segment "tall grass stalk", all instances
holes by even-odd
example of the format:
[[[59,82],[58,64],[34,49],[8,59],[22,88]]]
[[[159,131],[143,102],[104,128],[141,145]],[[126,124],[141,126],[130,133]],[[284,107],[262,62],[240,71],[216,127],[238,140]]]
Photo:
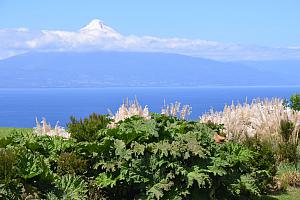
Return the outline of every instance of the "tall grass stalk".
[[[175,117],[179,117],[181,119],[188,119],[189,115],[190,117],[191,111],[192,109],[190,105],[183,105],[181,108],[181,103],[176,101],[175,103],[166,104],[165,100],[164,102],[164,106],[161,111],[161,114],[168,116]]]
[[[57,136],[66,138],[70,138],[70,134],[66,131],[65,130],[63,127],[59,126],[59,122],[57,122],[54,128],[51,128],[51,127],[50,123],[47,123],[46,118],[42,118],[42,119],[41,123],[36,117],[36,127],[33,128],[33,133],[38,134],[36,135],[40,135]]]
[[[281,141],[283,140],[280,134],[282,121],[291,121],[294,125],[294,129],[290,138],[291,142],[297,143],[300,126],[300,112],[285,106],[283,100],[278,98],[274,98],[272,99],[266,99],[262,100],[258,99],[254,99],[251,103],[247,103],[247,101],[243,104],[236,104],[226,105],[222,112],[217,112],[212,110],[200,117],[200,121],[205,123],[210,122],[218,124],[224,124],[225,131],[228,138],[233,139],[239,141],[243,140],[248,137],[252,137],[256,135],[262,139],[273,139]]]
[[[116,126],[117,123],[133,116],[139,116],[144,118],[145,119],[151,119],[151,118],[148,107],[146,106],[143,108],[139,103],[137,99],[133,100],[135,101],[130,101],[127,99],[119,108],[117,112],[114,114],[113,115],[111,111],[109,111],[110,116],[113,121],[112,122],[108,127],[112,128]]]

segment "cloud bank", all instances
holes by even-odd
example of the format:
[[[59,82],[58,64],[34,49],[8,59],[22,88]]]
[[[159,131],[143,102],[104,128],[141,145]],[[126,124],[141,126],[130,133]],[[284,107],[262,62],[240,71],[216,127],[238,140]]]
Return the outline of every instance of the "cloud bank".
[[[273,47],[266,47],[251,45],[243,45],[202,40],[195,40],[175,38],[162,38],[150,36],[143,36],[141,37],[132,35],[126,36],[120,33],[96,19],[91,21],[88,25],[77,31],[47,30],[30,30],[26,28],[10,29],[0,29],[0,59],[6,58],[23,53],[34,51],[74,51],[78,52],[85,51],[130,51],[157,52],[174,53],[187,55],[218,60],[247,60],[300,59],[300,48],[296,47],[277,48]]]

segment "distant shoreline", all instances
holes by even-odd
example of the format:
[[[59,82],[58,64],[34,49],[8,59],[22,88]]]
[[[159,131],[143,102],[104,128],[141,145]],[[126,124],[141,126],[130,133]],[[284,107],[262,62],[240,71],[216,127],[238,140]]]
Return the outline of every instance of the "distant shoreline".
[[[198,89],[205,88],[252,88],[297,88],[299,87],[300,89],[300,85],[268,85],[248,86],[218,86],[208,85],[206,86],[172,86],[168,87],[164,86],[125,86],[123,87],[119,86],[99,87],[10,87],[6,87],[4,88],[0,87],[0,90],[12,90],[17,89],[15,90],[26,89],[124,89],[136,88],[139,89],[169,89],[167,88],[174,89],[195,89],[200,88]]]

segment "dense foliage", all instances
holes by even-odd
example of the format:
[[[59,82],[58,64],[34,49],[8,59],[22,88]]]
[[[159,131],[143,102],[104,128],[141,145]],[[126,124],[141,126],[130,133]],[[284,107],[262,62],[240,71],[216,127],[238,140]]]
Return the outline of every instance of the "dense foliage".
[[[273,146],[270,141],[266,141],[262,140],[261,139],[256,137],[248,138],[242,143],[245,145],[251,150],[255,152],[253,159],[251,160],[249,164],[254,166],[256,175],[256,179],[257,183],[262,192],[266,192],[274,181],[273,179],[276,175],[277,171],[277,159],[276,152],[273,151]]]
[[[295,94],[290,97],[290,101],[288,103],[289,106],[294,110],[300,111],[300,94]]]
[[[68,128],[68,130],[71,134],[71,137],[76,138],[78,142],[85,141],[94,141],[97,137],[97,132],[101,129],[106,128],[108,124],[110,121],[107,117],[106,115],[101,115],[94,113],[93,113],[87,118],[86,118],[78,120],[74,117],[73,116],[70,118],[71,122],[67,124]]]
[[[73,118],[68,125],[71,138],[67,139],[60,137],[35,135],[29,132],[16,132],[10,136],[0,140],[0,198],[11,199],[21,199],[26,196],[38,199],[228,199],[255,198],[265,190],[270,181],[274,174],[274,162],[270,161],[260,162],[272,154],[267,150],[262,150],[259,143],[245,145],[227,141],[218,145],[214,140],[215,130],[220,128],[198,122],[181,120],[163,115],[153,114],[149,120],[136,116],[121,121],[114,128],[106,128],[110,121],[107,117],[94,114],[88,118],[81,120]]]

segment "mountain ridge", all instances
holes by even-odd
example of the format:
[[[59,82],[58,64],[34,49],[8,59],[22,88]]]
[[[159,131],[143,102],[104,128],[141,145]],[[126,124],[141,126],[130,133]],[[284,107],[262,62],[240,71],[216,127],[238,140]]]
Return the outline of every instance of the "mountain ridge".
[[[102,52],[32,52],[8,58],[0,61],[0,88],[57,87],[188,87],[211,86],[246,86],[269,85],[300,85],[300,81],[296,80],[290,80],[287,74],[282,75],[269,69],[259,68],[244,64],[231,62],[223,62],[200,58],[175,54],[162,53],[101,51]]]

